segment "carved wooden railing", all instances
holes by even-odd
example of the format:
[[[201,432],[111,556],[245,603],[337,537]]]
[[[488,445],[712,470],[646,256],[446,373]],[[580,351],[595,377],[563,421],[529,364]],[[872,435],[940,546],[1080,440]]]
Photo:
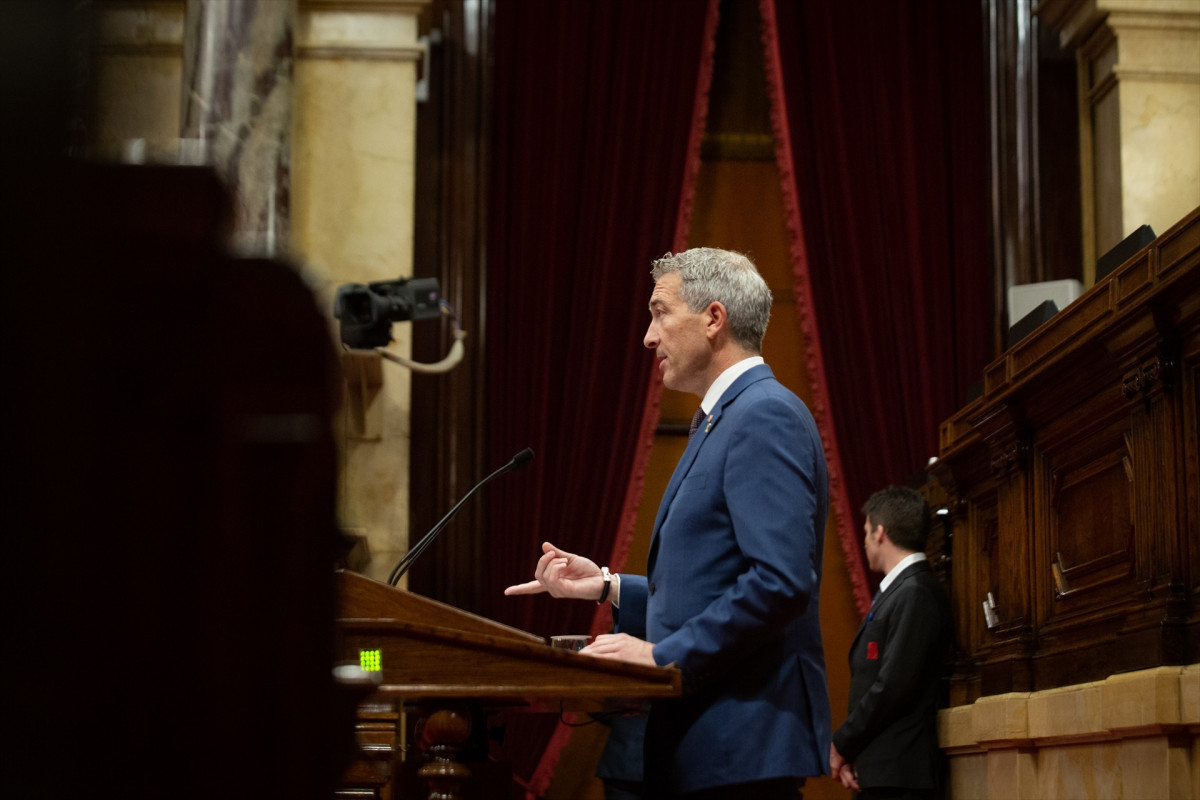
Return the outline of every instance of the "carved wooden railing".
[[[950,580],[955,601],[958,658],[951,684],[951,704],[968,703],[982,695],[1042,689],[1094,680],[1129,670],[1200,660],[1197,594],[1200,584],[1200,457],[1198,453],[1200,342],[1200,213],[1197,209],[992,363],[983,371],[982,394],[941,425],[939,459],[931,469],[946,499]]]

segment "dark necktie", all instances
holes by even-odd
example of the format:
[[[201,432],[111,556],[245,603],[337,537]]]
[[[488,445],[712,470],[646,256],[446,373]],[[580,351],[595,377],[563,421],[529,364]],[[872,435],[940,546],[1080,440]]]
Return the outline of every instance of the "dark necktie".
[[[701,406],[696,411],[690,423],[688,434],[689,442],[697,431],[706,414]]]

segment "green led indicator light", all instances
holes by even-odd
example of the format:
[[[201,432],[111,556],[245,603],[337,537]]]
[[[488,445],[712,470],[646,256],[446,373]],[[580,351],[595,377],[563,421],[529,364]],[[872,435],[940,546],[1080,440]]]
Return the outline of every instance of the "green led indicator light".
[[[359,668],[369,672],[378,672],[382,670],[381,650],[377,649],[371,650],[360,650],[359,656],[360,660]]]

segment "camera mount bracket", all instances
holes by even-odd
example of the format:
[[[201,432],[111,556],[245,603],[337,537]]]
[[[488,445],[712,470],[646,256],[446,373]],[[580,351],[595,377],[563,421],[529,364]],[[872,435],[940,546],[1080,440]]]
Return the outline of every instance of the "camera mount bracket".
[[[464,355],[464,349],[463,340],[467,337],[467,332],[457,328],[453,330],[454,341],[446,357],[436,363],[426,363],[416,362],[395,353],[384,347],[375,347],[375,351],[388,360],[406,367],[415,372],[430,374],[434,374],[447,372],[461,362]]]

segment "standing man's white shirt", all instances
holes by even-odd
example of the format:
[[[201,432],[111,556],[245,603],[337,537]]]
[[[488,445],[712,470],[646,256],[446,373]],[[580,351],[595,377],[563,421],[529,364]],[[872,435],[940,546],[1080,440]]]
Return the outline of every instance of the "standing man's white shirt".
[[[731,366],[719,375],[707,391],[701,403],[701,407],[707,416],[729,386],[744,373],[754,367],[765,363],[762,356],[754,356],[742,360]]]
[[[927,560],[926,554],[922,552],[910,553],[893,567],[881,581],[879,587],[879,591],[882,592],[891,584],[900,573],[911,565],[918,562]]]
[[[706,392],[701,407],[706,415],[711,411],[725,391],[734,381],[744,373],[754,367],[766,363],[761,356],[754,356],[742,360],[731,366],[721,373]],[[620,608],[620,577],[618,573],[613,573],[609,600],[614,607]]]

